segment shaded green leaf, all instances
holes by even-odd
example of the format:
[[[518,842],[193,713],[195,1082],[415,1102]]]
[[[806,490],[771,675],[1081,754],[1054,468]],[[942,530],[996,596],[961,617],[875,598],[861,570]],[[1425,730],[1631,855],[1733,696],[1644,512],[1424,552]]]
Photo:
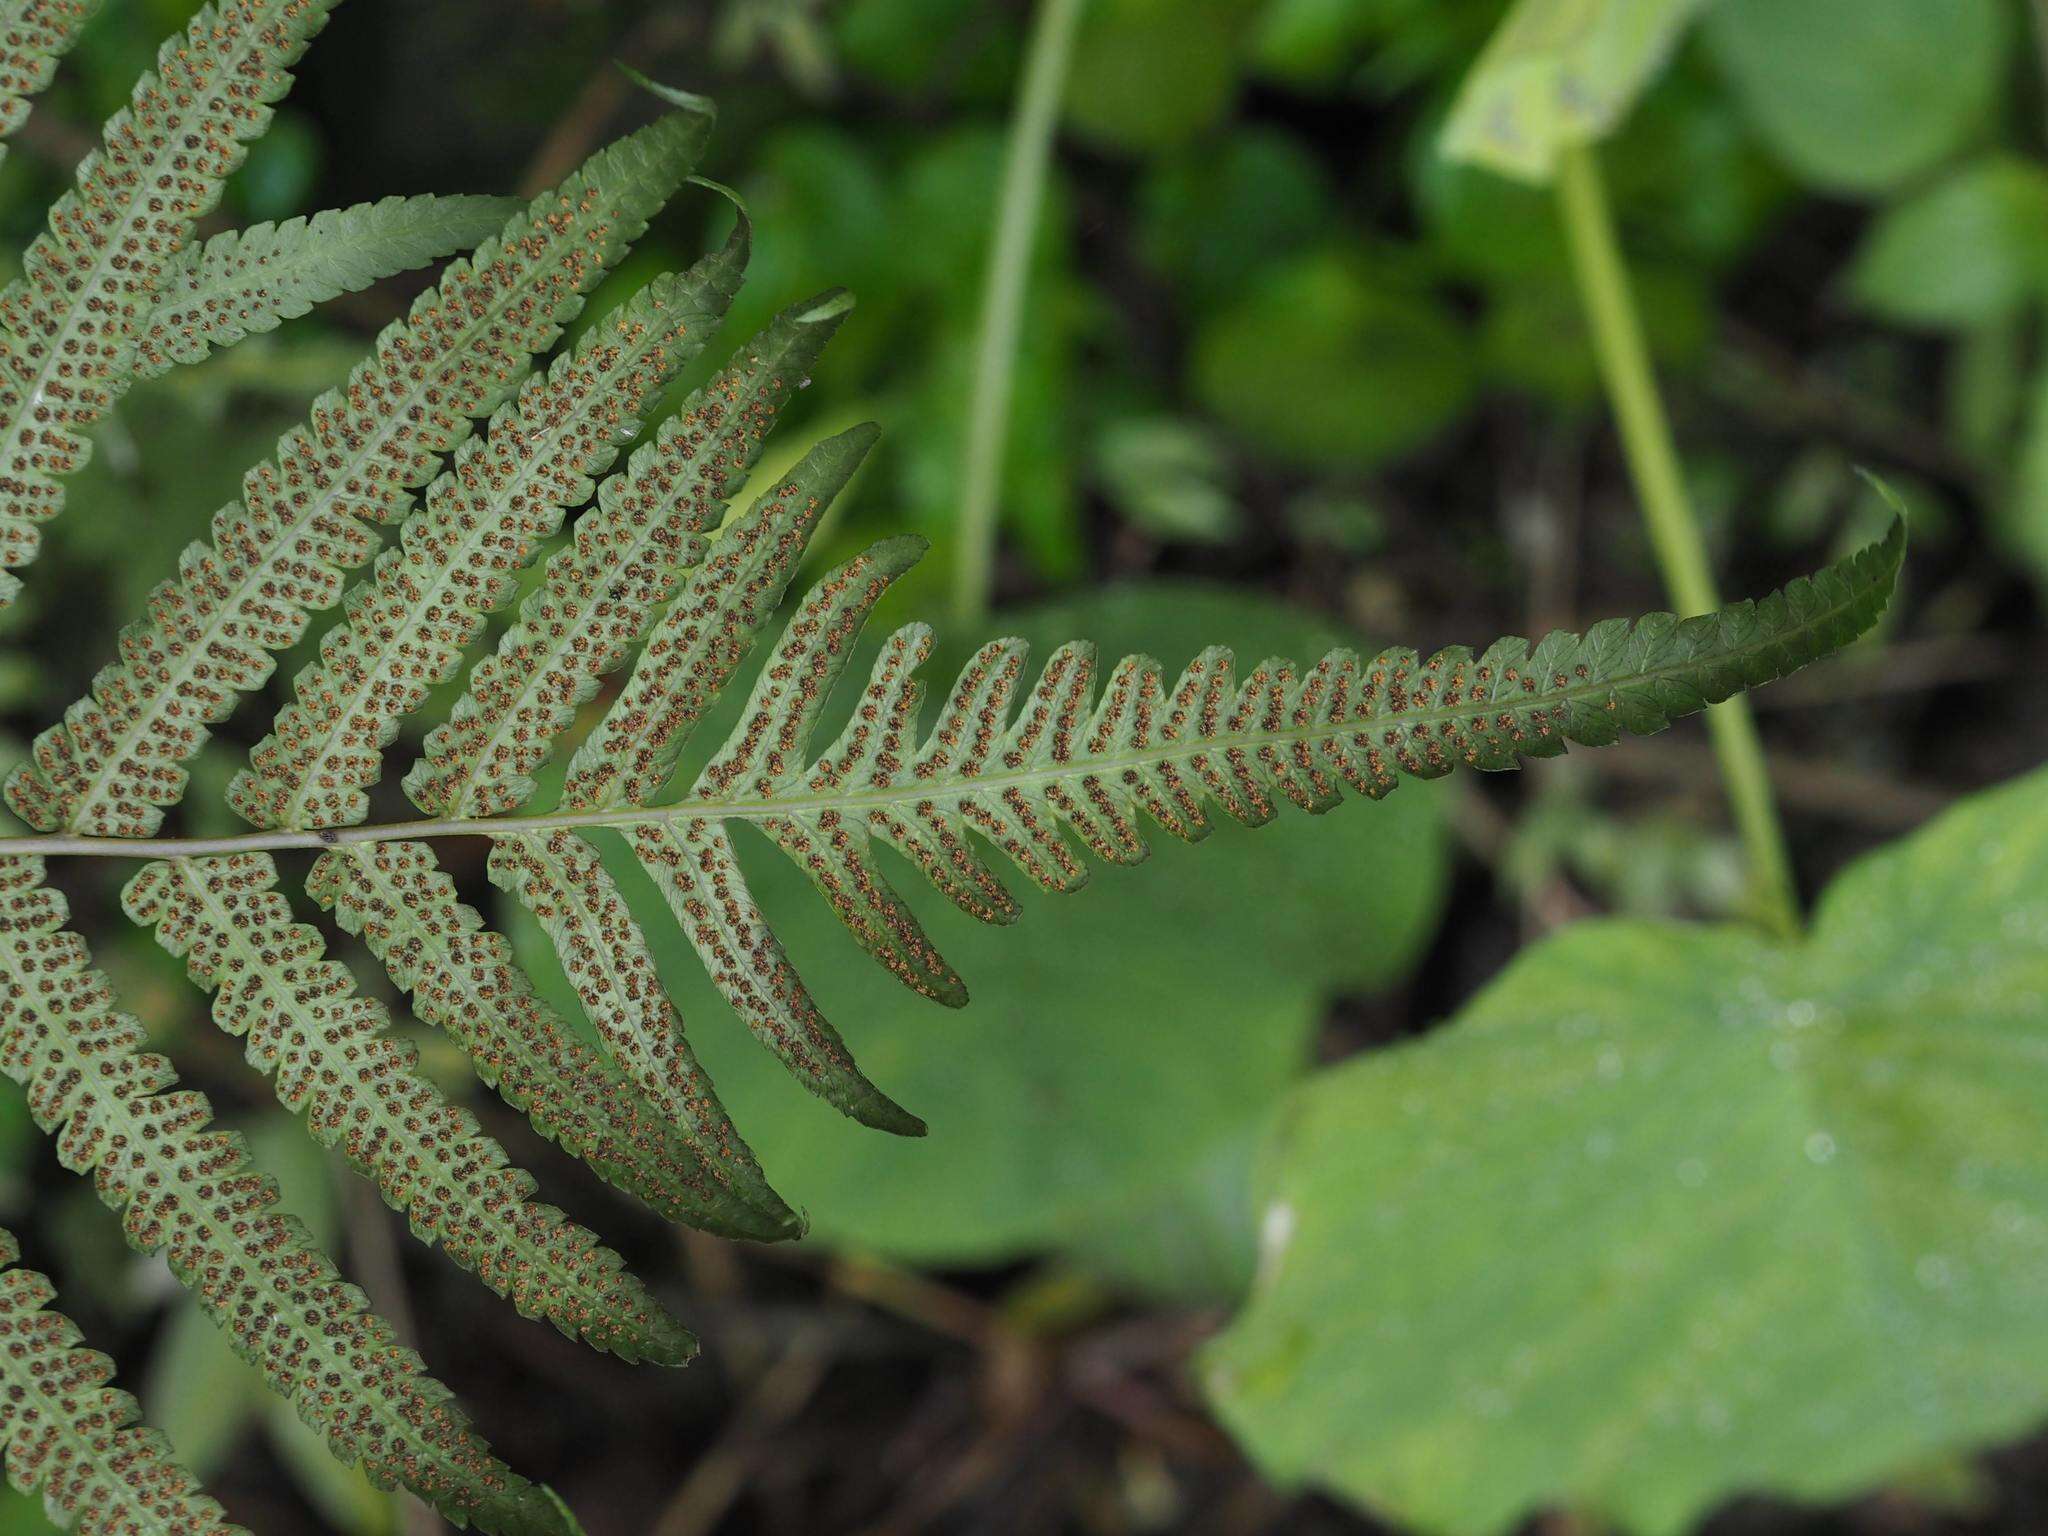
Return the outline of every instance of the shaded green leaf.
[[[1886,318],[1909,324],[1956,329],[1999,321],[2048,291],[2048,170],[2014,157],[1994,155],[1969,163],[1929,189],[1888,208],[1876,222],[1856,258],[1849,280],[1858,302]]]
[[[2038,1125],[2048,1081],[2048,772],[1967,801],[1927,829],[1855,866],[1828,890],[1807,941],[1783,946],[1741,929],[1608,921],[1580,923],[1526,953],[1440,1033],[1323,1073],[1294,1101],[1263,1218],[1262,1272],[1250,1307],[1208,1356],[1208,1381],[1225,1418],[1274,1477],[1320,1483],[1424,1530],[1495,1532],[1538,1505],[1563,1503],[1630,1530],[1673,1533],[1738,1492],[1840,1500],[1910,1465],[2019,1433],[2048,1413],[2048,1169]]]
[[[1852,194],[1879,194],[1937,165],[1986,121],[1996,96],[2010,41],[2010,11],[1987,0],[1720,0],[1704,16],[1705,36],[1737,101],[1760,137],[1795,173],[1819,187]]]
[[[1470,398],[1471,346],[1461,326],[1427,293],[1392,291],[1390,284],[1373,281],[1342,253],[1327,251],[1286,263],[1196,334],[1191,363],[1193,388],[1204,403],[1262,451],[1314,465],[1370,466],[1416,447],[1455,418]]]
[[[1084,14],[1071,65],[1065,100],[1067,124],[1088,138],[1114,148],[1139,152],[1154,151],[1185,143],[1219,121],[1229,109],[1237,87],[1237,25],[1245,7],[1234,0],[1091,0]]]

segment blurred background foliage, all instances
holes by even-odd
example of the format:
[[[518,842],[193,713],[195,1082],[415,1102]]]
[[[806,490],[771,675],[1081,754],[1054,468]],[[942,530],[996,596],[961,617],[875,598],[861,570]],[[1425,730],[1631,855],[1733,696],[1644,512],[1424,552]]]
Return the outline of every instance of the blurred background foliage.
[[[666,1234],[480,1100],[490,1126],[667,1289],[708,1350],[684,1376],[627,1372],[487,1307],[334,1177],[280,1118],[164,956],[116,915],[112,871],[59,872],[129,1006],[265,1149],[297,1207],[469,1400],[510,1460],[560,1487],[594,1530],[1355,1531],[1366,1515],[1264,1485],[1206,1416],[1186,1367],[1254,1266],[1253,1153],[1282,1093],[1311,1066],[1424,1031],[1471,996],[1521,942],[1588,912],[1725,916],[1742,884],[1702,736],[1688,730],[1497,783],[1408,788],[1382,806],[1159,852],[995,936],[933,917],[977,999],[959,1019],[924,1009],[860,963],[780,867],[749,861],[795,957],[878,1080],[932,1121],[930,1141],[901,1145],[847,1128],[741,1045],[685,954],[668,973],[741,1126],[814,1225],[812,1243],[772,1254]],[[1436,152],[1452,98],[1503,12],[1502,0],[1087,0],[1030,270],[1006,463],[994,625],[1182,660],[1204,642],[1303,655],[1347,633],[1434,647],[1663,606],[1607,423],[1551,195]],[[2048,17],[2020,0],[1711,0],[1603,158],[1697,498],[1728,590],[1753,593],[1864,541],[1883,524],[1858,464],[1900,484],[1916,510],[1913,589],[1865,654],[1765,694],[1759,703],[1808,891],[1857,853],[2048,755],[2041,592],[2048,581]],[[1031,13],[1010,0],[350,0],[226,199],[223,226],[411,191],[534,191],[646,110],[610,60],[716,96],[723,113],[708,172],[740,189],[757,223],[754,270],[725,334],[737,340],[804,293],[845,284],[861,302],[770,456],[870,416],[889,434],[818,543],[821,567],[882,532],[920,531],[934,547],[879,621],[946,613],[974,341],[1008,117]],[[82,686],[203,520],[424,279],[390,283],[139,389],[107,424],[8,634],[36,640],[0,677],[11,752]],[[421,1531],[423,1514],[335,1473],[37,1142],[15,1094],[0,1095],[0,1213],[180,1447],[258,1530]],[[0,170],[13,250],[189,0],[111,0]],[[1726,1531],[2027,1531],[2048,1517],[2048,1449],[1942,1467],[1831,1515],[1747,1505],[1717,1517]],[[585,318],[724,234],[730,207],[696,192],[669,211]],[[212,746],[181,816],[185,832],[231,830],[218,791],[266,717],[252,708]],[[450,1045],[418,1031],[429,1067],[471,1091]],[[475,850],[450,849],[469,896],[490,902]],[[0,1533],[46,1528],[20,1500],[0,1508]]]

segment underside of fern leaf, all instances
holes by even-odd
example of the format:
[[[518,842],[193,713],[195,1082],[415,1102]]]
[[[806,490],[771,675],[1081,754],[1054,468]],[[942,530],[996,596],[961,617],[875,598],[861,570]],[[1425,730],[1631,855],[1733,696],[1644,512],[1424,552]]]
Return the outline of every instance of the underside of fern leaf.
[[[128,107],[107,123],[102,143],[80,164],[75,185],[51,210],[48,230],[26,250],[22,276],[0,294],[0,570],[9,573],[36,558],[41,524],[62,510],[62,478],[83,465],[89,448],[81,434],[101,418],[120,389],[142,324],[152,309],[164,270],[270,117],[271,105],[289,85],[289,70],[336,0],[222,0],[200,10],[182,35],[164,43],[154,72],[141,77]],[[43,6],[53,37],[62,42],[83,18],[78,7]],[[20,581],[6,573],[0,602],[11,601]]]
[[[1210,832],[1214,811],[1255,827],[1290,805],[1321,814],[1350,792],[1379,799],[1407,775],[1433,779],[1461,765],[1489,770],[1645,732],[1833,652],[1867,629],[1888,601],[1904,550],[1903,523],[1864,553],[1761,601],[1682,621],[1666,614],[1471,650],[1331,652],[1306,668],[1275,658],[1241,672],[1228,649],[1204,651],[1172,681],[1150,658],[1129,656],[1099,676],[1092,648],[1078,643],[1054,651],[1032,683],[1022,642],[995,641],[968,662],[928,731],[918,734],[930,631],[916,624],[888,636],[845,730],[820,753],[811,738],[869,610],[922,548],[910,539],[887,542],[828,574],[797,607],[731,735],[682,797],[656,798],[681,742],[738,663],[743,637],[773,605],[820,506],[818,454],[722,537],[669,616],[678,632],[651,643],[608,720],[591,735],[559,812],[475,823],[494,838],[493,871],[543,917],[572,977],[645,963],[644,943],[583,833],[617,827],[665,894],[678,923],[735,1009],[813,1090],[859,1118],[888,1123],[753,903],[728,838],[731,825],[751,825],[802,867],[854,938],[912,990],[952,1006],[966,1002],[965,987],[879,869],[872,844],[893,846],[963,910],[987,922],[1010,922],[1017,908],[981,850],[997,850],[1040,888],[1071,891],[1087,879],[1086,853],[1116,864],[1145,857],[1144,822],[1191,842]],[[621,991],[631,1010],[579,978],[587,1002],[680,1034],[680,1020],[648,1016],[646,982]],[[629,781],[644,794],[606,795],[592,786]]]
[[[0,858],[0,1069],[26,1088],[36,1124],[57,1137],[59,1157],[73,1171],[91,1174],[101,1199],[121,1214],[128,1241],[142,1253],[160,1253],[242,1354],[346,1463],[359,1464],[380,1487],[408,1486],[455,1517],[501,1533],[555,1532],[563,1528],[549,1500],[490,1455],[442,1387],[335,1270],[296,1221],[277,1212],[276,1186],[250,1168],[240,1138],[211,1128],[212,1108],[203,1095],[177,1088],[170,1063],[145,1049],[141,1025],[114,1009],[110,985],[91,965],[83,939],[66,929],[64,899],[44,884],[40,859]]]
[[[1033,678],[1022,641],[984,645],[925,719],[930,630],[914,623],[883,638],[842,730],[818,739],[877,601],[923,552],[921,540],[889,539],[824,574],[790,611],[723,742],[695,741],[782,606],[823,518],[877,441],[872,425],[824,439],[729,516],[779,417],[852,305],[836,291],[788,308],[618,463],[667,386],[709,341],[741,286],[752,234],[743,212],[725,248],[647,284],[539,366],[591,291],[692,171],[710,116],[693,97],[522,209],[484,199],[390,200],[180,246],[333,0],[222,0],[142,88],[0,306],[13,338],[0,347],[0,564],[26,559],[93,422],[121,388],[371,281],[479,240],[256,470],[120,638],[119,653],[6,783],[6,801],[43,836],[0,840],[0,1065],[145,1252],[155,1252],[340,1457],[491,1532],[563,1532],[560,1504],[498,1463],[436,1382],[276,1205],[275,1191],[116,1005],[42,874],[43,849],[146,856],[124,905],[185,968],[284,1104],[440,1249],[531,1316],[625,1358],[681,1363],[695,1343],[595,1236],[548,1205],[469,1111],[424,1075],[390,1014],[295,913],[273,853],[316,851],[305,889],[538,1130],[670,1220],[763,1241],[802,1232],[727,1113],[662,982],[649,925],[673,923],[740,1020],[814,1095],[869,1127],[916,1136],[924,1124],[865,1075],[793,966],[744,877],[746,827],[800,866],[850,935],[913,992],[958,1007],[967,987],[885,875],[876,844],[892,848],[962,910],[993,924],[1017,917],[994,854],[1049,891],[1146,856],[1146,825],[1197,841],[1218,814],[1252,825],[1469,766],[1488,770],[1648,731],[1847,645],[1882,611],[1903,559],[1903,526],[1871,549],[1762,601],[1683,621],[1663,615],[1489,647],[1239,663],[1217,646],[1172,674],[1142,655],[1102,668],[1084,642],[1053,651]],[[115,1508],[126,1467],[198,1531],[225,1527],[116,1400],[71,1399],[89,1436],[32,1421],[72,1509]],[[227,796],[251,832],[215,839],[157,837],[207,736],[337,604],[339,610]],[[489,877],[540,920],[597,1042],[551,1008],[437,859],[437,838],[486,838]],[[387,750],[483,643],[454,704],[401,779],[418,819],[370,824]],[[39,18],[28,65],[0,64],[0,130],[91,4],[0,0],[0,13]],[[187,147],[192,188],[172,208],[138,202],[134,178]],[[636,911],[594,834],[638,860],[668,910]],[[101,1387],[99,1357],[72,1352],[77,1379]],[[580,725],[552,804],[535,802]]]
[[[164,948],[185,958],[194,980],[215,994],[215,1019],[223,1030],[245,1038],[250,1062],[274,1078],[286,1108],[304,1112],[313,1135],[342,1151],[354,1169],[377,1184],[388,1204],[406,1212],[419,1239],[438,1244],[528,1315],[545,1317],[564,1332],[624,1356],[681,1365],[695,1353],[695,1344],[591,1234],[532,1198],[535,1184],[465,1110],[452,1105],[416,1067],[416,1052],[388,1036],[389,1017],[381,1005],[358,994],[349,971],[327,958],[318,931],[293,921],[268,854],[247,854],[218,859],[187,859],[149,864],[128,885],[124,902],[133,920],[154,928]]]
[[[395,198],[215,235],[202,245],[187,246],[166,274],[153,308],[140,325],[132,377],[145,380],[304,314],[321,302],[471,247],[500,229],[519,207],[513,200],[481,196],[422,196]]]
[[[214,516],[211,542],[189,546],[177,576],[152,593],[149,617],[122,632],[120,659],[101,671],[91,692],[36,741],[32,759],[7,781],[7,801],[31,826],[134,837],[148,835],[184,791],[187,762],[240,695],[266,681],[276,652],[296,642],[313,613],[339,600],[344,576],[377,550],[368,523],[397,521],[440,467],[438,455],[453,449],[521,382],[533,355],[552,343],[588,293],[690,171],[708,128],[708,119],[678,112],[603,151],[558,190],[541,196],[468,259],[453,263],[440,282],[382,334],[374,354],[314,405],[309,422],[282,438],[276,458],[247,474],[243,499]]]
[[[172,1457],[163,1435],[138,1425],[134,1398],[110,1385],[114,1364],[104,1355],[82,1346],[77,1328],[64,1316],[48,1308],[55,1289],[43,1274],[16,1266],[20,1249],[11,1234],[0,1232],[0,1405],[0,1441],[10,1482],[23,1493],[40,1492],[53,1523],[84,1536],[119,1536],[147,1532],[171,1536],[248,1536]]]
[[[27,117],[31,99],[48,84],[58,63],[98,8],[99,0],[0,0],[0,139],[12,133]]]
[[[1471,651],[1330,653],[1305,669],[1273,659],[1241,673],[1227,649],[1203,652],[1172,681],[1147,657],[1127,657],[1101,677],[1085,643],[1058,649],[1031,684],[1022,642],[995,641],[968,663],[928,732],[919,735],[929,631],[915,624],[888,637],[845,731],[820,753],[811,740],[872,605],[922,551],[918,540],[890,540],[832,572],[798,605],[730,737],[680,797],[663,796],[693,730],[738,670],[754,635],[770,618],[824,509],[873,441],[864,428],[824,443],[721,533],[657,621],[618,697],[579,749],[554,812],[517,814],[572,711],[519,701],[581,699],[611,660],[610,642],[566,644],[575,627],[511,632],[406,783],[440,834],[479,831],[493,838],[492,876],[541,919],[594,1026],[642,1090],[721,1151],[733,1133],[660,985],[647,937],[585,834],[605,826],[623,832],[716,984],[745,1022],[816,1094],[870,1125],[913,1134],[922,1126],[863,1077],[804,987],[749,892],[729,838],[732,824],[753,825],[801,866],[854,938],[912,990],[957,1007],[967,991],[873,858],[876,839],[900,852],[955,904],[984,921],[1010,922],[1017,907],[981,850],[994,848],[1043,889],[1071,890],[1087,879],[1086,853],[1119,864],[1145,857],[1144,822],[1191,841],[1207,835],[1215,812],[1258,826],[1289,804],[1320,814],[1350,792],[1379,799],[1405,775],[1435,778],[1461,764],[1488,770],[1644,732],[1834,651],[1868,628],[1888,600],[1904,550],[1903,525],[1861,555],[1763,600],[1683,622],[1667,614]],[[325,834],[353,844],[330,860],[362,860],[407,826]],[[564,649],[561,681],[524,695],[501,679],[546,673],[551,633]],[[575,588],[616,592],[586,570]],[[544,616],[554,600],[538,592],[528,605]]]

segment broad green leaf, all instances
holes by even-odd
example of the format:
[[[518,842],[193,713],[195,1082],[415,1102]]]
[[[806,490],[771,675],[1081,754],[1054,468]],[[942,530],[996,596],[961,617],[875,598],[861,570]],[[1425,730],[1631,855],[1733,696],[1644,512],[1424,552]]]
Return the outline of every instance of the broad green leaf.
[[[1471,342],[1459,325],[1427,292],[1395,291],[1337,251],[1324,251],[1283,264],[1231,307],[1205,323],[1195,337],[1191,362],[1193,387],[1200,400],[1263,453],[1316,466],[1370,467],[1418,446],[1457,416],[1469,398],[1472,379]]]
[[[1858,302],[1879,315],[1906,324],[1958,329],[2010,319],[2013,313],[2048,292],[2048,172],[2036,164],[2006,155],[1989,155],[1964,166],[1934,186],[1891,207],[1880,216],[1857,256],[1849,279]]]
[[[2010,46],[2010,10],[1990,0],[1721,0],[1704,15],[1705,35],[1731,90],[1758,135],[1793,172],[1820,188],[1852,194],[1880,194],[1932,168],[1959,148],[1989,119]]]
[[[1097,472],[1105,492],[1122,517],[1146,533],[1163,540],[1214,544],[1228,542],[1240,529],[1243,517],[1227,482],[1228,467],[1221,449],[1200,425],[1172,416],[1138,416],[1107,422],[1096,441]]]
[[[936,897],[913,902],[932,940],[965,977],[972,1001],[958,1016],[924,1002],[858,952],[798,869],[755,835],[734,836],[750,887],[818,1001],[877,1085],[927,1118],[929,1137],[913,1142],[875,1134],[814,1099],[739,1027],[642,874],[622,852],[609,865],[647,921],[644,926],[696,1047],[741,1132],[756,1146],[775,1186],[810,1215],[813,1236],[916,1262],[974,1262],[1058,1245],[1105,1214],[1201,1166],[1215,1148],[1250,1128],[1306,1066],[1311,1034],[1333,994],[1387,984],[1412,963],[1433,926],[1446,875],[1436,787],[1412,784],[1382,803],[1350,805],[1328,818],[1285,817],[1255,833],[1228,823],[1197,848],[1158,836],[1146,864],[1102,871],[1083,891],[1053,896],[1014,882],[1021,918],[1013,928],[984,927]],[[1212,588],[1168,583],[1004,615],[1002,631],[1032,638],[1041,655],[1076,635],[1096,640],[1108,656],[1145,646],[1175,663],[1222,638],[1248,656],[1315,653],[1335,636],[1286,608]],[[499,911],[544,988],[556,978],[546,939],[505,909]],[[721,738],[721,716],[700,733]]]
[[[1549,181],[1560,150],[1601,139],[1614,130],[1662,68],[1703,0],[1516,0],[1465,82],[1440,140],[1444,154],[1529,181]]]
[[[1754,1492],[1807,1501],[1840,1500],[1935,1457],[2022,1434],[2048,1416],[2048,1150],[2039,1131],[2048,1067],[2048,771],[1967,801],[1924,830],[1856,865],[1828,890],[1805,942],[1780,946],[1742,929],[1615,921],[1582,922],[1527,952],[1441,1032],[1324,1072],[1293,1102],[1262,1218],[1261,1274],[1248,1309],[1206,1358],[1207,1383],[1226,1421],[1273,1477],[1323,1485],[1423,1531],[1498,1532],[1535,1507],[1561,1503],[1628,1531],[1678,1532],[1723,1499]]]
[[[1242,1300],[1254,1276],[1257,1254],[1256,1161],[1278,1115],[1271,1112],[1212,1145],[1200,1161],[1167,1183],[1146,1188],[1120,1204],[1096,1214],[1066,1246],[1074,1261],[1105,1279],[1147,1297],[1194,1305],[1236,1304]]]
[[[1076,41],[1065,97],[1066,122],[1083,136],[1112,148],[1137,152],[1157,151],[1185,143],[1215,125],[1230,108],[1237,86],[1240,20],[1247,7],[1238,0],[1089,0]]]

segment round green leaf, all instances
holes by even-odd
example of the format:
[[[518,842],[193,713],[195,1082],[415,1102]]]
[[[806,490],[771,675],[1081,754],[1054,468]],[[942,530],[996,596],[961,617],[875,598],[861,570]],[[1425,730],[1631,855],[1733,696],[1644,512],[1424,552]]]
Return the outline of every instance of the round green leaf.
[[[1341,253],[1325,252],[1298,259],[1273,272],[1241,301],[1204,324],[1195,340],[1192,364],[1195,390],[1206,405],[1262,451],[1317,466],[1371,466],[1415,447],[1458,416],[1470,397],[1472,374],[1469,339],[1461,328],[1430,295],[1371,283]]]
[[[1528,952],[1442,1032],[1324,1073],[1299,1095],[1276,1149],[1253,1302],[1206,1359],[1207,1382],[1226,1420],[1273,1476],[1323,1484],[1426,1531],[1497,1532],[1534,1507],[1559,1502],[1636,1532],[1674,1532],[1738,1492],[1837,1500],[1940,1454],[2022,1433],[2048,1415],[2048,995],[2048,772],[1968,802],[1835,882],[1805,943],[1781,947],[1741,929],[1607,921],[1577,924]]]
[[[1818,186],[1850,193],[1880,193],[1936,165],[1959,148],[1987,118],[1998,89],[2009,41],[2008,9],[1989,0],[1720,0],[1705,15],[1706,36],[1731,88],[1757,133],[1792,170]]]
[[[1859,253],[1850,278],[1858,301],[1878,314],[1901,323],[1960,329],[2004,319],[2048,290],[2048,173],[2028,161],[1996,154],[1970,163],[1933,187],[1885,211]]]

